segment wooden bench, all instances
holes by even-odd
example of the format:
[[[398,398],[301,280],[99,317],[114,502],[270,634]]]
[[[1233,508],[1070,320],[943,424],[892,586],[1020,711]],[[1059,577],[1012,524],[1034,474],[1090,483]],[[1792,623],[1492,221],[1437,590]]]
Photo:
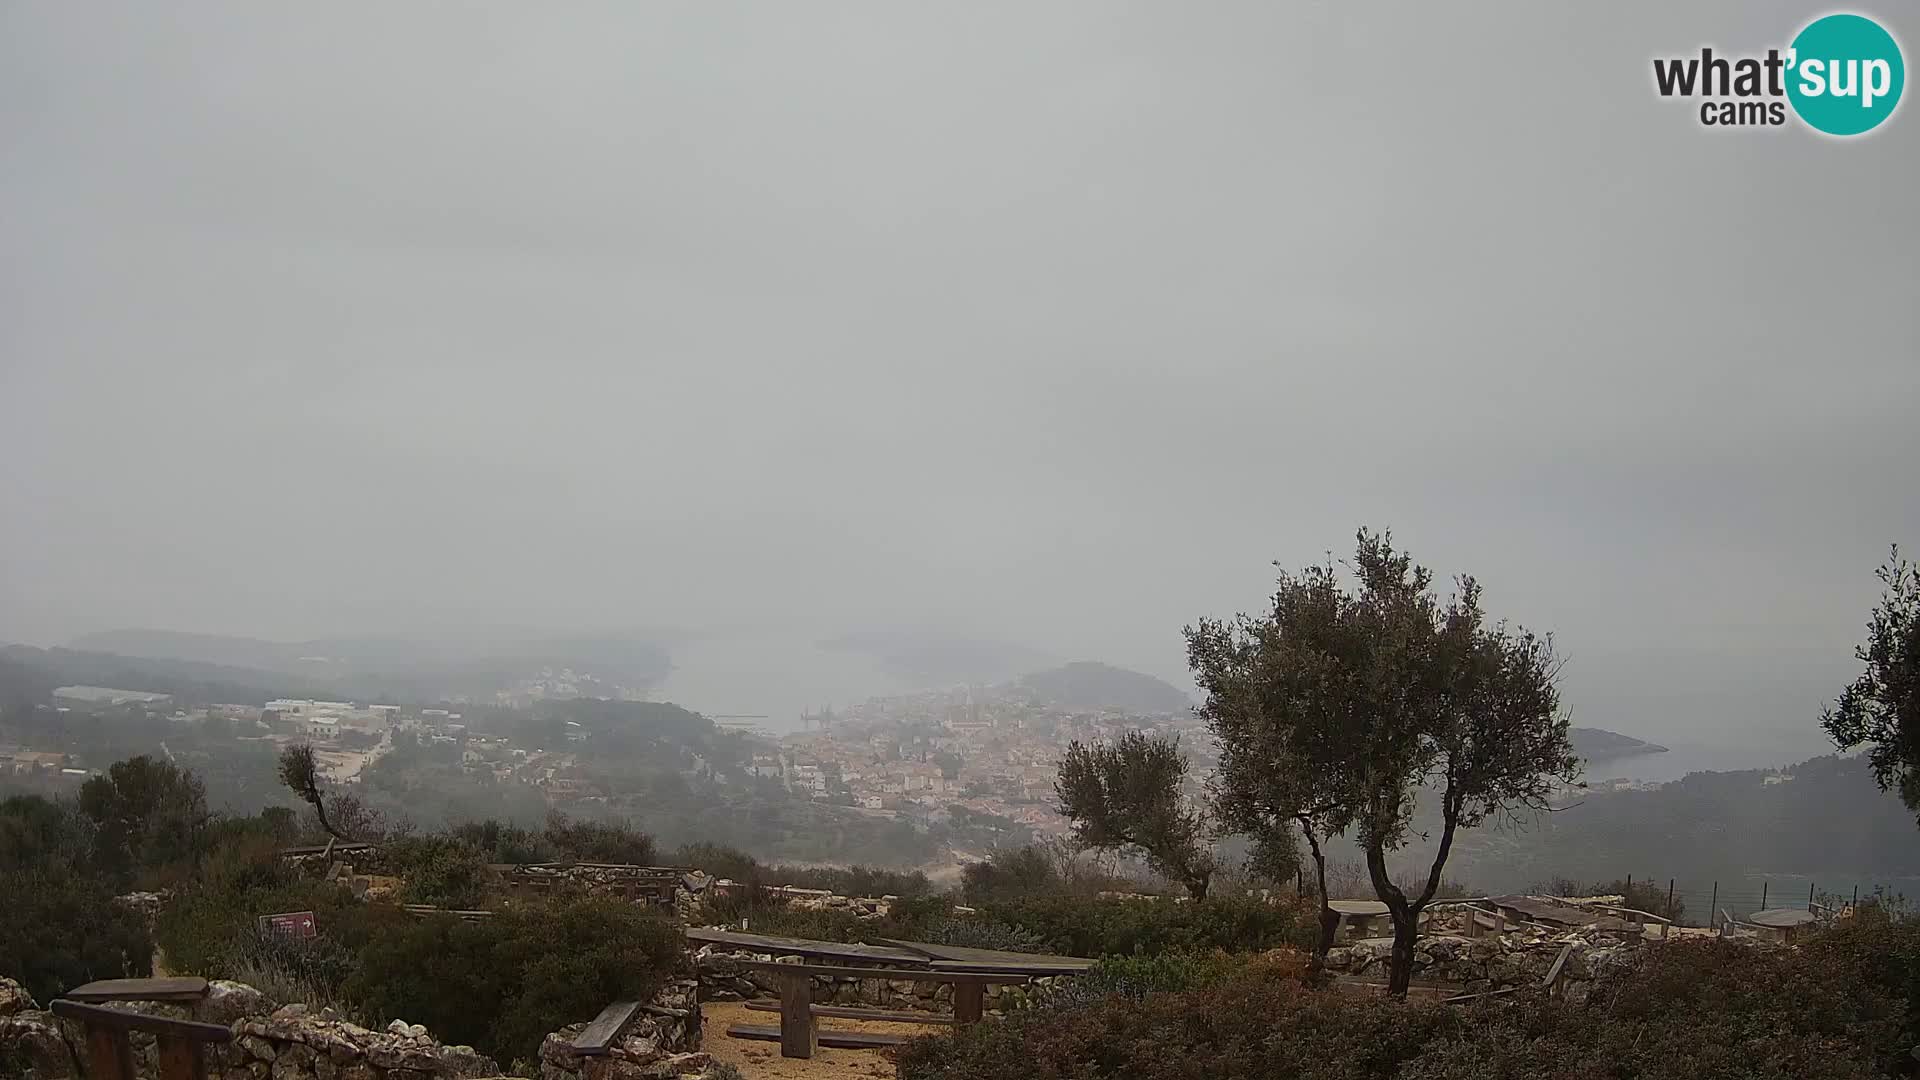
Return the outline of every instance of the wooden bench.
[[[63,995],[68,1000],[85,1003],[96,1003],[112,1001],[139,1001],[194,1002],[204,999],[208,995],[209,985],[206,979],[198,977],[172,977],[168,978],[139,978],[100,980],[74,988]]]
[[[888,1022],[939,1025],[953,1025],[957,1022],[953,1016],[942,1014],[814,1004],[810,1007],[813,1016]],[[773,1002],[747,1002],[745,1008],[751,1011],[781,1012],[781,1004]]]
[[[158,1080],[206,1080],[204,1044],[229,1042],[233,1032],[221,1025],[154,1017],[63,999],[55,999],[49,1006],[54,1015],[83,1024],[88,1034],[88,1080],[135,1080],[129,1033],[139,1031],[155,1035],[158,1063]]]
[[[1032,977],[1022,973],[936,971],[925,969],[873,968],[784,963],[779,961],[744,961],[741,966],[773,973],[779,989],[781,1022],[779,1029],[734,1024],[727,1032],[733,1037],[780,1040],[782,1057],[811,1058],[818,1045],[840,1046],[855,1045],[847,1039],[891,1041],[862,1042],[858,1045],[894,1045],[901,1037],[860,1035],[856,1033],[820,1031],[811,998],[813,976],[942,983],[954,986],[954,1023],[963,1026],[980,1021],[984,1014],[984,989],[988,984],[1024,984]]]
[[[829,1048],[850,1049],[884,1049],[903,1045],[911,1037],[903,1035],[825,1030],[817,1032],[817,1045]],[[728,1035],[735,1038],[783,1041],[783,1056],[799,1056],[786,1053],[782,1028],[769,1026],[736,1024],[728,1028]]]
[[[641,1003],[637,1001],[618,1001],[609,1005],[574,1038],[570,1044],[575,1054],[584,1057],[599,1057],[608,1055],[621,1032],[641,1010]]]

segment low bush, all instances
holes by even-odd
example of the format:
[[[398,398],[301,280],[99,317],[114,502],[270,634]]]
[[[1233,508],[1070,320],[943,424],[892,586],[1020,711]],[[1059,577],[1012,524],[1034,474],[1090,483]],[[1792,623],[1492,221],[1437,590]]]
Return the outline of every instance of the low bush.
[[[713,876],[756,885],[788,885],[802,888],[827,890],[843,896],[860,897],[919,897],[929,895],[934,891],[932,883],[922,871],[903,871],[860,865],[848,867],[810,867],[763,864],[739,849],[706,842],[685,844],[668,855],[668,862],[676,866],[697,868]]]
[[[576,861],[646,865],[656,864],[656,847],[651,835],[624,821],[595,821],[571,818],[555,811],[548,817],[544,838],[562,858]]]
[[[305,877],[279,859],[272,837],[243,834],[216,848],[203,860],[194,884],[176,895],[157,917],[154,935],[170,970],[221,978],[269,977],[284,985],[306,986],[320,1003],[338,1002],[347,964],[326,958],[352,956],[383,928],[406,922],[409,917],[394,905],[358,901],[346,887]],[[265,914],[313,911],[318,935],[315,942],[297,946],[262,941],[257,920]],[[312,956],[283,951],[296,948],[312,949]]]
[[[1306,989],[1298,956],[1277,961],[1199,955],[1109,961],[1089,975],[1085,992],[1067,993],[1010,1015],[1006,1022],[915,1041],[900,1052],[901,1080],[1097,1080],[1186,1080],[1201,1077],[1310,1077],[1337,1080],[1858,1080],[1910,1071],[1907,1003],[1886,988],[1910,976],[1909,961],[1896,958],[1904,944],[1868,931],[1855,940],[1828,937],[1799,950],[1765,950],[1714,941],[1678,941],[1644,952],[1635,966],[1604,976],[1580,1005],[1535,994],[1492,1000],[1464,1009]]]
[[[948,1035],[916,1040],[902,1049],[898,1063],[900,1080],[1088,1080],[1107,1077],[1146,1080],[1209,1077],[1312,1077],[1316,1080],[1350,1080],[1387,1076],[1456,1020],[1441,1006],[1404,1004],[1307,990],[1292,975],[1261,969],[1209,987],[1181,993],[1112,994],[1097,1002],[1073,1001],[1070,1008],[1040,1008],[1012,1013],[1004,1022],[973,1026]]]
[[[488,863],[524,865],[557,861],[560,853],[543,833],[493,819],[463,823],[451,829],[450,834],[481,850]]]
[[[967,904],[976,905],[1050,895],[1059,895],[1062,891],[1062,881],[1053,859],[1033,844],[1021,847],[993,852],[988,859],[966,866],[962,873],[962,896]]]
[[[0,873],[0,973],[18,980],[42,1003],[77,985],[97,979],[146,976],[151,973],[152,943],[141,916],[116,903],[112,891],[104,881],[61,868],[11,869]]]
[[[958,947],[1029,953],[1047,952],[1046,944],[1038,933],[1029,929],[989,919],[960,917],[934,919],[915,939],[929,943]]]
[[[344,989],[376,1026],[394,1018],[425,1025],[446,1043],[468,1043],[504,1063],[533,1060],[543,1036],[567,1023],[589,1020],[614,1000],[651,998],[677,972],[682,960],[682,941],[676,925],[629,903],[605,898],[578,898],[506,909],[490,919],[469,921],[439,915],[384,929],[360,951],[358,968]]]
[[[1185,904],[1168,899],[1093,899],[1057,896],[1032,898],[986,905],[979,911],[982,918],[1016,927],[1034,935],[1051,952],[1081,956],[1152,954],[1183,950],[1263,951],[1288,946],[1311,949],[1314,939],[1314,913],[1303,905],[1288,902],[1276,903],[1248,897],[1219,897]]]
[[[404,881],[402,896],[406,902],[453,909],[475,908],[481,903],[486,891],[490,873],[486,856],[480,848],[457,835],[430,834],[424,836],[387,842],[381,849],[395,875]]]

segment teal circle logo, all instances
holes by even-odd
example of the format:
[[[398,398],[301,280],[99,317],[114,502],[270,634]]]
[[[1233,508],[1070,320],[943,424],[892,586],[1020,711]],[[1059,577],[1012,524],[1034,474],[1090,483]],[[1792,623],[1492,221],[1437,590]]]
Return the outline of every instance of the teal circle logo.
[[[1904,61],[1898,44],[1889,32],[1871,19],[1855,14],[1832,14],[1814,21],[1801,30],[1791,43],[1787,93],[1795,113],[1808,125],[1828,135],[1851,136],[1869,132],[1887,119],[1898,105],[1904,86]]]

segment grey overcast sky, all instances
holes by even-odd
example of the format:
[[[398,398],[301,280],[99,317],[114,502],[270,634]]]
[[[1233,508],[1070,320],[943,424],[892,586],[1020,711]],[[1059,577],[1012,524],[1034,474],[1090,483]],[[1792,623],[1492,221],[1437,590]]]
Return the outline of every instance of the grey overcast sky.
[[[1651,57],[1783,46],[1820,4],[498,3],[0,3],[0,639],[44,643],[129,624],[281,638],[513,625],[561,631],[637,625],[813,637],[913,626],[1183,676],[1182,624],[1260,605],[1276,559],[1294,566],[1349,547],[1356,525],[1388,526],[1437,572],[1479,574],[1493,610],[1560,636],[1575,719],[1645,735],[1813,739],[1812,716],[1846,678],[1888,543],[1920,544],[1918,102],[1868,138],[1834,142],[1801,129],[1713,131],[1652,90]],[[1883,3],[1879,12],[1915,58],[1920,9]]]

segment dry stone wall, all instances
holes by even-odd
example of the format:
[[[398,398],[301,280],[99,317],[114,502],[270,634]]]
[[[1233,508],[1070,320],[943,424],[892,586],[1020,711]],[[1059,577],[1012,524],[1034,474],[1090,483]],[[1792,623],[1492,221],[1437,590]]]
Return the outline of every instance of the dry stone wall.
[[[633,1080],[702,1075],[711,1067],[711,1059],[699,1049],[702,1035],[696,981],[682,980],[665,989],[629,1023],[605,1057],[583,1058],[573,1052],[571,1042],[587,1025],[575,1023],[548,1035],[539,1051],[540,1080]]]
[[[423,1028],[397,1019],[380,1031],[359,1026],[326,1009],[311,1009],[304,1004],[278,1005],[244,984],[215,981],[206,999],[189,1006],[131,1001],[112,1006],[149,1015],[221,1024],[235,1032],[230,1044],[208,1046],[207,1073],[210,1080],[473,1080],[502,1074],[499,1064],[468,1046],[442,1044]],[[542,1076],[549,1080],[621,1080],[702,1075],[711,1063],[698,1050],[701,1034],[695,981],[687,978],[668,987],[627,1027],[612,1056],[590,1070],[586,1062],[570,1054],[570,1042],[585,1024],[575,1024],[549,1035],[540,1051]],[[84,1028],[41,1009],[19,984],[0,977],[0,1076],[12,1080],[90,1080]],[[137,1080],[153,1080],[157,1074],[153,1037],[135,1033],[132,1039]]]
[[[861,1006],[899,1010],[917,1010],[936,1014],[952,1012],[953,985],[898,979],[813,976],[812,1000],[817,1004]],[[747,966],[746,961],[793,960],[797,958],[710,945],[694,953],[701,1001],[778,1000],[778,988],[772,972]],[[990,1012],[1002,1012],[1028,991],[1020,987],[990,984],[985,988],[986,1006]],[[830,962],[833,966],[852,967],[877,966],[856,960],[836,958]],[[1029,985],[1032,989],[1049,988],[1057,981],[1052,976],[1033,979]]]
[[[1628,964],[1646,942],[1636,933],[1582,928],[1563,931],[1524,923],[1498,935],[1491,933],[1471,938],[1450,932],[1445,924],[1422,934],[1415,947],[1414,979],[1435,980],[1470,993],[1540,985],[1565,947],[1573,946],[1561,974],[1561,992],[1571,1001],[1584,1001],[1594,978],[1615,966]],[[1384,977],[1392,951],[1391,938],[1364,939],[1329,951],[1327,962],[1331,970],[1351,975]]]

